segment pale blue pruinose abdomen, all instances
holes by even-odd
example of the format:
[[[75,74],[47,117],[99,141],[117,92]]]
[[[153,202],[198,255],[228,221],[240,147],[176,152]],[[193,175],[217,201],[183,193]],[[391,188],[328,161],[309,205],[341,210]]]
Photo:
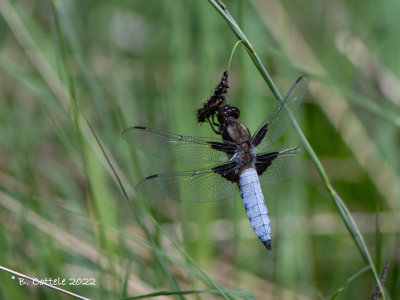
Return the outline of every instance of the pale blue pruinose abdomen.
[[[262,241],[268,250],[271,250],[271,230],[270,221],[267,208],[265,203],[260,184],[257,172],[254,168],[248,168],[239,174],[239,187],[243,205],[245,209],[251,225],[259,239]]]

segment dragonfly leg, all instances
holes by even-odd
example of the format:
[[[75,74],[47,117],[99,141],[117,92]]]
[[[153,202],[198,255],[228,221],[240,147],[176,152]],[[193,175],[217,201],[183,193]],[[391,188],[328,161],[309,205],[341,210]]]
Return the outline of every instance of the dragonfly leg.
[[[214,115],[212,115],[212,120],[211,122],[209,117],[207,117],[207,119],[210,125],[212,130],[217,134],[221,135],[221,131],[220,130],[216,130],[214,126],[217,126],[219,129],[220,125],[221,124],[216,123],[214,119]]]
[[[216,127],[220,127],[220,124],[215,121],[215,114],[214,114],[210,117],[212,117],[212,121],[213,125],[218,126]]]

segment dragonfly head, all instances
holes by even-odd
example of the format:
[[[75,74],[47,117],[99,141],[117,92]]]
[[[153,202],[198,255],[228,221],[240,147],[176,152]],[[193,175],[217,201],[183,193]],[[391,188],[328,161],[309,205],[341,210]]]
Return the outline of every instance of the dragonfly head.
[[[224,126],[228,125],[229,121],[235,121],[239,118],[240,114],[240,113],[239,109],[233,106],[229,105],[225,105],[225,106],[219,108],[218,113],[218,120],[221,125]]]

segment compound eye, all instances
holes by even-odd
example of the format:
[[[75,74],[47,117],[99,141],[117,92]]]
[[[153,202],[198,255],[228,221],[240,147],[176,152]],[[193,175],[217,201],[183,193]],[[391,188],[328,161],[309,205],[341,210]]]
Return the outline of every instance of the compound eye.
[[[233,107],[231,114],[232,117],[236,119],[238,119],[240,116],[240,111],[235,107]]]
[[[236,107],[228,105],[224,105],[226,106],[221,107],[218,112],[218,120],[220,123],[221,124],[225,124],[226,120],[229,118],[239,119],[240,113],[238,109]]]

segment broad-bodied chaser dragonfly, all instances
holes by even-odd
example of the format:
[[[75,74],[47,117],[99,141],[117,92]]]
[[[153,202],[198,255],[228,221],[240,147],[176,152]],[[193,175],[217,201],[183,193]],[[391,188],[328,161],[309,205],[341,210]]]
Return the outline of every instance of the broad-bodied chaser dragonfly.
[[[123,132],[123,137],[136,148],[163,158],[188,162],[207,163],[215,163],[210,167],[182,172],[163,173],[149,176],[140,181],[136,187],[137,191],[151,197],[178,199],[184,201],[211,201],[229,198],[233,197],[238,184],[244,207],[251,225],[256,234],[269,251],[271,247],[271,232],[269,216],[260,185],[270,185],[278,183],[287,179],[294,175],[296,171],[295,157],[299,147],[281,150],[267,151],[274,142],[283,135],[291,123],[286,113],[296,114],[299,109],[308,85],[308,78],[301,75],[290,89],[282,102],[261,124],[252,136],[246,126],[238,121],[240,113],[236,107],[229,105],[225,105],[218,108],[217,116],[219,129],[222,139],[178,135],[163,131],[140,126],[128,128]]]

